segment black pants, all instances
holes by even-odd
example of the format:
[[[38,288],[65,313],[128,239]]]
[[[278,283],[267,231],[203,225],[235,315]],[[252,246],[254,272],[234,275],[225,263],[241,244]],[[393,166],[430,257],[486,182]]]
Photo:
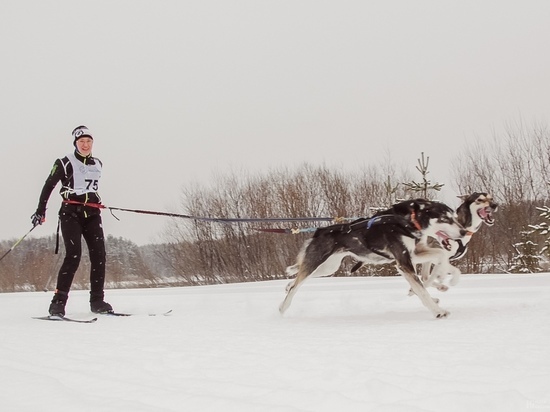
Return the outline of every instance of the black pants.
[[[61,232],[63,237],[66,253],[64,260],[59,272],[57,282],[57,290],[68,293],[81,260],[82,248],[82,237],[86,242],[89,253],[91,265],[90,278],[91,289],[90,293],[91,297],[91,301],[103,300],[104,293],[105,271],[106,255],[104,237],[101,215],[97,212],[90,215],[83,212],[81,208],[75,208],[63,207],[59,215]]]

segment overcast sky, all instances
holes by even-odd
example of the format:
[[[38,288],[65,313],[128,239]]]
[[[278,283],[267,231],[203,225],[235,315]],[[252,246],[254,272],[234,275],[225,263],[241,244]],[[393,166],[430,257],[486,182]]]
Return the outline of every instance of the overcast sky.
[[[450,165],[456,154],[478,139],[489,139],[509,122],[548,122],[550,111],[550,0],[445,1],[337,0],[286,1],[232,0],[162,1],[0,0],[0,100],[1,172],[0,239],[19,239],[30,227],[30,216],[36,209],[39,193],[55,159],[73,151],[71,129],[83,123],[94,133],[94,155],[104,162],[100,193],[106,206],[178,212],[182,188],[196,182],[206,185],[215,181],[215,174],[237,169],[260,173],[281,166],[293,168],[307,162],[351,169],[378,162],[386,153],[413,172],[422,151],[431,157],[431,178],[450,187]],[[104,232],[142,244],[156,241],[168,221],[158,217],[119,212],[120,222],[104,212]],[[32,233],[42,237],[55,232],[60,197],[56,188],[50,200],[46,223]]]

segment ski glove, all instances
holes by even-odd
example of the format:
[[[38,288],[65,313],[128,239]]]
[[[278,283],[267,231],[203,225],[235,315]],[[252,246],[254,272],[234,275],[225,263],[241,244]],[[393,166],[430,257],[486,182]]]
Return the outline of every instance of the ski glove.
[[[34,213],[31,217],[31,222],[34,228],[35,227],[38,225],[41,225],[44,221],[45,223],[45,218],[42,214],[36,213]]]

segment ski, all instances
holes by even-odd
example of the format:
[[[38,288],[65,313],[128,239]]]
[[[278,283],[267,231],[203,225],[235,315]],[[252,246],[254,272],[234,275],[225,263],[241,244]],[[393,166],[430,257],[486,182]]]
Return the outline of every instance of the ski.
[[[172,310],[169,310],[166,312],[158,314],[154,313],[149,314],[149,316],[167,316],[171,314],[172,312]]]
[[[105,313],[99,313],[100,315],[109,316],[122,317],[135,316],[137,315],[129,313],[113,312],[107,312]],[[169,310],[169,311],[158,314],[154,313],[149,314],[148,316],[167,316],[171,314],[172,310]]]
[[[107,316],[119,316],[123,317],[127,316],[131,316],[133,315],[128,313],[110,312],[104,312],[102,313],[98,313],[98,315]]]
[[[97,318],[88,319],[86,320],[74,319],[63,316],[55,316],[50,315],[46,316],[38,317],[33,317],[33,319],[43,320],[54,321],[61,321],[79,323],[93,323],[97,321]]]

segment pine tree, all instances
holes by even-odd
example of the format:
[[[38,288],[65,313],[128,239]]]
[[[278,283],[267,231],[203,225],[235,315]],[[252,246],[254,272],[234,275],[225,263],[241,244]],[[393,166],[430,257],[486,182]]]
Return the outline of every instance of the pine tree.
[[[535,231],[522,231],[520,234],[521,238],[520,242],[514,244],[513,246],[517,253],[513,258],[509,271],[512,273],[536,273],[542,271],[540,264],[542,258],[539,254],[537,248],[538,245],[531,240],[532,235]]]
[[[550,259],[550,229],[549,225],[550,219],[550,206],[545,206],[536,208],[541,212],[540,217],[546,220],[536,225],[529,225],[532,229],[540,235],[544,237],[544,242],[543,246],[540,251],[540,254]]]
[[[412,181],[408,183],[403,183],[403,185],[413,192],[420,192],[422,198],[427,199],[428,197],[428,190],[432,189],[438,191],[440,191],[444,184],[437,183],[433,183],[427,179],[429,162],[429,155],[426,159],[424,156],[424,152],[421,152],[421,159],[418,159],[418,166],[415,167],[420,173],[422,177],[422,182],[418,182]]]

